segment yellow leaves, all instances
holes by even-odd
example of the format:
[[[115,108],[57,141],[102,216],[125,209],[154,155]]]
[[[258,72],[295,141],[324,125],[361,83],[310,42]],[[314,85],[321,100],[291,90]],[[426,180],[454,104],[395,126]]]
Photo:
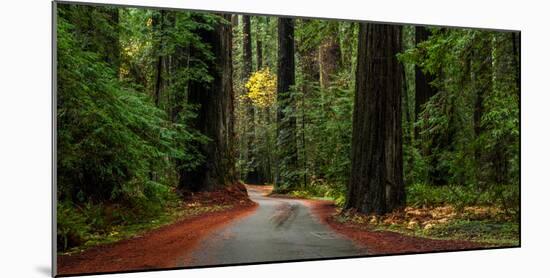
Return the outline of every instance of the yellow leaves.
[[[247,90],[247,93],[244,97],[250,100],[254,106],[261,108],[265,108],[271,106],[275,102],[276,98],[276,76],[271,73],[269,68],[266,67],[252,74],[245,86]]]

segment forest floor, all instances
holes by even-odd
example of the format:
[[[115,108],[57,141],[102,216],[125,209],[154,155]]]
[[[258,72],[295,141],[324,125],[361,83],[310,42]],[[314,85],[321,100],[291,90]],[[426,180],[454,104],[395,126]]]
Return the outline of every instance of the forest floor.
[[[339,210],[331,201],[319,200],[308,200],[307,203],[311,206],[313,211],[323,222],[327,224],[336,231],[346,236],[354,241],[367,247],[370,255],[415,253],[441,251],[460,250],[476,249],[486,247],[488,247],[484,244],[462,240],[450,240],[434,239],[416,236],[412,236],[397,232],[391,231],[381,230],[374,225],[368,225],[361,223],[350,221],[342,221]]]
[[[178,265],[177,259],[195,247],[200,240],[211,232],[251,213],[257,208],[257,204],[251,201],[248,197],[244,186],[240,184],[219,191],[190,194],[186,197],[185,206],[180,208],[178,219],[167,225],[135,235],[133,237],[115,242],[92,247],[82,251],[57,255],[57,271],[58,275],[112,272],[134,270],[142,270],[154,268],[169,268]]]

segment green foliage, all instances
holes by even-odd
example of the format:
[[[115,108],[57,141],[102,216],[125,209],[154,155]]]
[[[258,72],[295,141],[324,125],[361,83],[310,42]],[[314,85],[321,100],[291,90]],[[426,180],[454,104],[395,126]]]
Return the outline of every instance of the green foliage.
[[[352,88],[339,86],[334,85],[326,90],[322,91],[317,87],[312,91],[309,97],[309,107],[305,107],[306,111],[306,119],[307,123],[305,131],[306,137],[306,149],[307,155],[310,161],[309,167],[312,171],[312,179],[319,179],[324,180],[331,184],[346,185],[351,167],[351,145],[353,102],[353,97],[354,93]],[[342,75],[339,82],[343,82],[350,76]]]
[[[324,192],[331,188],[329,191],[340,192],[341,194],[330,194],[330,196],[343,201],[344,192],[349,174],[351,163],[351,145],[353,101],[354,89],[344,84],[350,84],[351,75],[344,71],[335,77],[335,81],[333,86],[323,90],[314,82],[305,79],[302,74],[298,74],[296,88],[303,88],[299,90],[295,90],[292,94],[295,101],[293,111],[286,111],[296,118],[297,141],[298,151],[298,168],[282,172],[294,181],[291,188],[298,191],[305,190],[318,197],[326,196]]]
[[[87,239],[88,234],[90,230],[89,224],[87,224],[85,216],[77,212],[72,204],[65,202],[58,202],[57,207],[57,250],[65,250],[71,247],[83,244]]]
[[[61,17],[59,21],[58,38],[58,152],[59,191],[61,197],[66,197],[78,201],[85,201],[89,198],[96,201],[115,199],[130,199],[141,194],[147,186],[146,182],[152,172],[166,173],[170,166],[165,157],[180,158],[186,156],[182,150],[174,148],[173,142],[189,140],[193,137],[187,133],[174,131],[161,110],[157,109],[144,95],[122,86],[116,79],[112,70],[93,53],[79,49],[71,32],[71,25]]]
[[[89,202],[82,204],[78,204],[67,201],[62,201],[57,204],[57,249],[61,252],[72,252],[87,247],[103,243],[112,242],[121,239],[133,236],[144,230],[160,226],[171,221],[180,215],[173,215],[174,208],[178,203],[174,194],[162,201],[162,208],[153,207],[152,205],[160,206],[161,203],[146,202],[144,206],[139,204],[134,207],[129,207],[114,203],[100,203],[96,204]]]
[[[296,139],[298,151],[298,161],[296,169],[287,169],[279,168],[283,177],[294,182],[288,186],[295,190],[305,190],[315,184],[325,184],[339,188],[345,188],[350,169],[351,125],[353,98],[353,76],[356,51],[353,41],[357,41],[357,23],[341,23],[318,20],[296,20],[295,34],[297,58],[296,81],[291,97],[292,103],[285,113],[296,119]],[[275,113],[280,103],[265,107],[255,107],[255,116],[252,120],[247,112],[247,103],[239,101],[236,111],[237,129],[240,153],[238,164],[243,179],[254,164],[259,164],[268,177],[273,177],[275,170],[275,154],[279,151],[275,147],[277,122]],[[329,35],[336,36],[341,48],[342,69],[335,74],[333,85],[323,90],[319,86],[319,80],[307,72],[310,52],[314,53]],[[277,50],[276,39],[277,35],[276,20],[271,19],[269,23],[262,17],[252,17],[252,36],[253,42],[259,36],[263,46],[263,60],[272,69],[276,67]],[[242,44],[234,43],[234,76],[236,91],[245,90],[239,84],[241,76],[239,72],[242,67]],[[255,161],[247,161],[247,149],[246,138],[250,137],[250,123],[254,119],[255,140],[253,152],[257,154]],[[240,42],[242,36],[240,28],[234,28],[235,41]],[[286,155],[281,159],[292,159]],[[314,68],[313,73],[319,70]]]
[[[518,71],[517,62],[513,47],[513,35],[509,33],[462,29],[444,29],[432,28],[432,34],[429,39],[409,49],[398,57],[407,65],[417,65],[425,72],[430,73],[436,77],[432,85],[438,89],[438,93],[423,106],[419,118],[415,120],[415,126],[420,129],[419,138],[415,138],[417,152],[411,151],[405,145],[405,153],[412,162],[409,164],[418,164],[423,167],[407,167],[415,173],[405,175],[411,183],[418,182],[434,184],[475,184],[481,187],[485,187],[495,184],[508,184],[519,183],[519,92],[517,86]]]
[[[465,186],[456,185],[440,186],[432,186],[424,184],[415,184],[407,187],[407,199],[408,205],[416,207],[430,207],[446,205],[453,205],[460,209],[469,206],[496,206],[501,208],[511,215],[517,215],[519,212],[519,185],[494,185],[484,190],[475,185]]]
[[[177,172],[182,169],[191,169],[204,160],[197,149],[209,139],[195,131],[188,129],[186,123],[194,117],[194,108],[187,105],[184,98],[186,84],[190,79],[208,83],[211,77],[205,74],[206,67],[202,62],[212,59],[208,46],[201,42],[196,34],[199,30],[212,28],[212,22],[219,20],[217,16],[206,15],[191,19],[191,13],[179,13],[173,17],[165,17],[167,27],[162,30],[163,44],[160,49],[153,46],[159,36],[151,21],[156,15],[154,11],[130,9],[112,9],[88,6],[60,5],[58,11],[57,34],[57,128],[58,224],[58,249],[63,250],[108,238],[114,227],[142,225],[151,219],[166,214],[166,209],[178,202],[175,192]],[[191,45],[195,48],[194,54],[181,57],[186,61],[200,61],[167,76],[163,96],[169,96],[156,106],[147,90],[153,90],[155,77],[153,64],[157,55],[169,56]],[[194,23],[199,17],[202,23]]]
[[[312,181],[312,183],[304,188],[297,190],[291,191],[289,195],[302,198],[318,198],[322,199],[333,200],[337,206],[342,207],[345,203],[346,187],[342,185],[327,184],[320,181]]]

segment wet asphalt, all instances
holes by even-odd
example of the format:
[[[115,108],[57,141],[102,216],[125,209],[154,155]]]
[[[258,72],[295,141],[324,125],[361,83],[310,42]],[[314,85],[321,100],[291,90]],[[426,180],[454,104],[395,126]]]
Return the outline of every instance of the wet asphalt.
[[[368,254],[366,249],[358,247],[350,240],[334,232],[327,226],[319,222],[310,209],[299,200],[267,197],[261,192],[248,187],[248,192],[251,199],[259,204],[258,208],[251,214],[215,231],[203,239],[191,254],[185,254],[186,260],[182,260],[178,263],[178,267],[184,267],[269,262],[274,262],[357,256]]]

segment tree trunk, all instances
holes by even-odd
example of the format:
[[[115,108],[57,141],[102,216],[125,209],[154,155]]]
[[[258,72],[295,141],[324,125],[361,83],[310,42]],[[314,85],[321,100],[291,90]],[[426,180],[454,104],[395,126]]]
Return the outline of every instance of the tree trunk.
[[[159,107],[161,94],[163,83],[163,67],[164,63],[163,42],[163,35],[165,11],[161,10],[158,16],[153,16],[153,28],[160,34],[158,38],[159,44],[155,47],[158,52],[157,57],[155,68],[155,83],[153,95],[153,99],[156,106]]]
[[[321,44],[319,48],[319,52],[320,82],[321,88],[326,89],[330,86],[334,73],[335,75],[341,66],[341,54],[340,45],[338,39],[338,22],[332,21],[328,25],[329,31]]]
[[[292,93],[290,92],[295,83],[294,32],[294,23],[293,19],[280,17],[278,20],[278,27],[277,92],[277,101],[278,105],[277,112],[277,152],[278,156],[276,168],[275,191],[280,192],[285,192],[296,186],[298,181],[296,173],[297,165],[296,121],[294,113],[294,98]]]
[[[238,27],[239,23],[239,15],[235,14],[231,16],[231,21],[233,29],[234,28]]]
[[[485,95],[489,94],[492,87],[492,68],[491,42],[485,38],[482,38],[481,46],[472,50],[473,57],[471,66],[471,70],[473,71],[472,77],[473,89],[474,87],[473,123],[474,137],[477,142],[474,145],[475,171],[476,181],[481,184],[486,184],[487,180],[487,171],[484,167],[486,155],[482,148],[480,140],[481,136],[484,131],[481,121],[484,110],[484,101]],[[473,62],[477,60],[480,62],[475,63]]]
[[[255,184],[260,184],[259,174],[258,163],[255,151],[255,110],[251,101],[246,101],[245,104],[248,118],[247,125],[246,139],[247,143],[247,164],[248,162],[247,173],[245,179],[246,183]],[[243,31],[243,74],[242,76],[243,82],[247,82],[252,72],[252,48],[251,25],[251,21],[250,16],[243,15],[243,25],[242,23]]]
[[[255,110],[255,119],[257,119],[259,123],[259,130],[256,130],[256,138],[257,146],[260,150],[255,153],[258,164],[257,163],[258,175],[258,184],[263,184],[270,183],[273,179],[271,172],[271,158],[270,160],[271,153],[269,143],[269,129],[268,125],[270,120],[269,108],[264,108]],[[264,61],[262,35],[262,24],[265,28],[264,17],[256,17],[256,39],[255,37],[256,44],[256,70],[259,71],[264,67]],[[262,126],[262,120],[264,124]]]
[[[210,142],[199,146],[199,150],[204,157],[204,162],[193,170],[182,173],[186,181],[186,187],[194,191],[212,190],[235,183],[238,179],[235,168],[234,133],[233,123],[234,119],[234,95],[232,85],[232,36],[231,25],[223,23],[217,23],[213,30],[201,30],[199,34],[204,42],[210,45],[215,60],[209,63],[209,73],[212,77],[212,81],[208,84],[203,82],[191,81],[188,88],[188,103],[199,106],[196,118],[192,122],[190,126],[210,138]],[[230,15],[222,15],[226,21],[230,20]]]
[[[517,88],[518,94],[518,105],[520,102],[520,98],[521,98],[520,94],[521,88],[521,80],[520,76],[521,70],[520,71],[521,61],[520,57],[521,51],[521,33],[519,32],[512,32],[512,43],[513,63],[515,71],[515,80]]]
[[[405,195],[402,171],[403,163],[402,158],[401,97],[403,86],[402,68],[395,55],[401,51],[401,27],[394,25],[361,23],[359,35],[358,62],[356,76],[356,86],[352,138],[352,169],[349,181],[346,209],[355,209],[360,212],[367,213],[383,214],[401,208],[405,205]]]
[[[243,69],[242,76],[243,80],[247,80],[249,78],[252,71],[252,54],[251,31],[251,23],[250,16],[244,15],[242,17],[243,25],[242,23],[243,30],[242,28],[243,35],[242,39],[243,45]]]
[[[263,50],[262,41],[260,37],[261,30],[260,23],[260,18],[258,18],[258,20],[256,24],[256,57],[257,65],[256,70],[258,71],[262,69],[263,65]]]
[[[437,89],[429,84],[436,78],[432,74],[428,73],[423,73],[419,66],[415,66],[415,121],[418,121],[420,113],[422,112],[422,106],[433,96],[437,93]],[[419,26],[415,26],[415,44],[417,45],[422,42],[426,41],[429,37],[430,33],[425,27]],[[415,139],[418,139],[419,135],[419,130],[418,126],[415,130]]]

